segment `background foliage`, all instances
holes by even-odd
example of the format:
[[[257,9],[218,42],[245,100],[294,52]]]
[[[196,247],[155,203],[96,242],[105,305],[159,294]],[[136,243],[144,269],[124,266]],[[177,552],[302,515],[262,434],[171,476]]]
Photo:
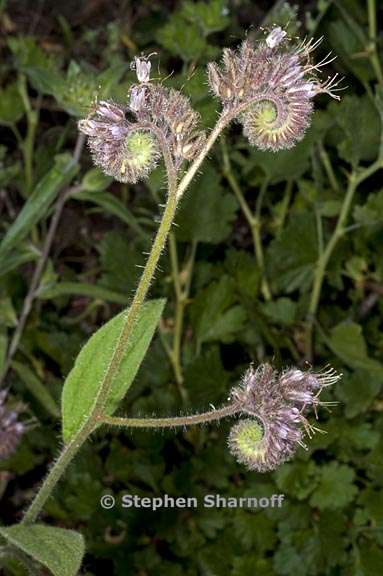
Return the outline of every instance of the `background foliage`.
[[[271,360],[279,367],[310,362],[317,368],[330,363],[345,374],[326,399],[340,401],[330,412],[320,411],[320,425],[327,433],[317,435],[297,458],[272,474],[248,473],[229,456],[226,446],[227,424],[190,429],[184,432],[99,432],[71,467],[45,510],[45,522],[84,533],[88,548],[83,570],[85,574],[147,575],[317,576],[346,574],[376,576],[383,573],[382,363],[383,199],[379,168],[383,80],[379,59],[381,32],[373,43],[372,1],[352,0],[299,2],[297,6],[263,1],[123,2],[98,0],[69,2],[1,2],[0,178],[1,243],[0,252],[0,358],[2,365],[47,234],[52,208],[63,187],[71,186],[41,281],[7,379],[13,403],[23,403],[29,428],[12,458],[0,462],[1,522],[14,524],[57,451],[60,426],[58,405],[62,383],[86,338],[129,301],[154,230],[164,192],[162,169],[157,170],[146,185],[128,186],[112,182],[92,167],[88,152],[83,151],[79,166],[70,162],[77,135],[75,120],[106,94],[122,102],[134,77],[128,66],[134,54],[153,52],[153,77],[170,75],[166,82],[188,93],[207,128],[216,120],[218,105],[209,95],[203,66],[220,55],[222,47],[236,45],[247,33],[256,37],[259,26],[287,22],[290,35],[325,35],[316,58],[332,49],[339,58],[329,67],[347,77],[341,103],[320,97],[312,126],[301,144],[277,155],[250,149],[236,126],[220,142],[182,203],[167,251],[163,256],[150,297],[168,299],[160,327],[121,411],[130,415],[166,415],[220,404],[250,363]],[[138,509],[103,511],[98,504],[102,493],[152,495],[164,493],[202,497],[205,493],[264,496],[277,492],[287,495],[283,508],[256,511],[212,509],[147,511]],[[349,176],[363,175],[323,273],[318,305],[313,307],[313,291],[324,254],[344,208]],[[23,575],[20,566],[8,564],[7,574]]]

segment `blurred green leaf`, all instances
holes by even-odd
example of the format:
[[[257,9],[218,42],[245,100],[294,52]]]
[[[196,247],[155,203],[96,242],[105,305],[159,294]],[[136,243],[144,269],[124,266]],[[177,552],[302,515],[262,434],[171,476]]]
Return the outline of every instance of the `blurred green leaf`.
[[[203,342],[214,341],[218,341],[229,342],[234,339],[235,335],[243,329],[246,318],[246,313],[242,306],[235,304],[235,285],[232,279],[227,276],[223,276],[219,282],[214,282],[200,292],[194,300],[190,308],[190,312],[197,342],[199,347]]]
[[[331,103],[329,109],[338,124],[344,132],[344,137],[338,144],[339,156],[353,165],[358,165],[361,160],[372,160],[376,158],[378,153],[380,142],[380,136],[382,128],[378,112],[368,96],[345,95],[340,103]],[[355,122],[355,118],[358,118],[358,122]]]
[[[357,370],[351,375],[345,376],[338,385],[336,389],[337,397],[345,404],[345,417],[351,418],[367,410],[371,405],[374,399],[380,392],[382,385],[382,378],[379,373],[361,370]]]
[[[76,576],[80,568],[85,549],[83,537],[80,533],[73,531],[41,524],[34,524],[32,525],[17,525],[6,527],[0,527],[0,533],[7,541],[50,570],[54,576]]]
[[[363,335],[361,326],[353,322],[342,322],[332,329],[330,338],[327,342],[335,354],[347,364],[353,368],[375,373],[383,378],[383,364],[368,356],[366,344]]]
[[[0,245],[0,269],[3,265],[4,261],[10,250],[16,247],[27,235],[38,222],[45,217],[52,203],[60,190],[71,181],[78,171],[78,165],[74,165],[69,156],[65,155],[57,159],[56,164],[39,182],[19,213],[16,219],[8,229]]]
[[[29,367],[20,362],[14,361],[12,363],[12,367],[16,372],[27,388],[30,393],[36,398],[47,411],[50,414],[56,418],[60,417],[60,410],[58,406],[47,388]]]
[[[21,96],[18,89],[17,82],[6,86],[4,89],[0,90],[0,124],[16,124],[22,117],[24,113],[24,108]]]
[[[310,500],[311,505],[320,509],[320,510],[342,508],[351,503],[357,492],[357,487],[353,482],[355,478],[355,472],[351,467],[335,462],[322,465],[319,471],[319,482],[317,487],[312,494]]]
[[[179,241],[196,241],[217,244],[225,240],[230,233],[232,223],[235,217],[237,209],[237,203],[233,195],[225,191],[221,185],[220,176],[212,166],[208,164],[204,167],[204,172],[190,188],[182,199],[179,211],[176,219],[177,227],[176,234]]]
[[[90,284],[82,282],[61,282],[51,285],[47,285],[39,289],[36,295],[38,299],[53,299],[62,296],[83,296],[108,302],[113,302],[119,304],[127,304],[130,298],[127,292],[127,295],[110,290],[99,285]]]
[[[146,238],[146,234],[145,233],[139,224],[136,218],[128,208],[116,197],[105,191],[92,191],[84,190],[73,195],[72,197],[77,200],[90,202],[98,206],[117,217],[126,224],[141,237]]]
[[[315,221],[312,213],[304,213],[292,217],[278,238],[272,241],[266,253],[266,263],[269,277],[278,289],[284,290],[288,293],[298,289],[303,292],[307,290],[311,285],[313,270],[318,257],[318,251],[316,234],[314,232],[316,229]]]

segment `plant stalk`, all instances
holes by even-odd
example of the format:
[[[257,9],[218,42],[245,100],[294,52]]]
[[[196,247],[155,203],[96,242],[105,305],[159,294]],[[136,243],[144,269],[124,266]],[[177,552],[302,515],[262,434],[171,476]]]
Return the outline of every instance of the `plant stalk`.
[[[238,404],[230,404],[218,409],[216,409],[203,413],[186,416],[159,418],[133,418],[111,417],[105,416],[101,418],[102,423],[117,426],[141,428],[147,427],[152,428],[162,428],[185,427],[204,423],[219,420],[226,417],[237,415],[240,411]]]

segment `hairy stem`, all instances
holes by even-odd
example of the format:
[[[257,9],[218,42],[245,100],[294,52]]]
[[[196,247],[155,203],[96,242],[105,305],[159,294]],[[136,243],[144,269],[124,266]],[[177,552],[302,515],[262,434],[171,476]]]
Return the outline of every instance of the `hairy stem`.
[[[92,430],[89,424],[84,426],[74,438],[64,448],[52,467],[41,487],[29,507],[26,511],[22,520],[21,523],[25,524],[34,522],[51,494],[56,485],[68,466],[88,437]]]
[[[186,416],[159,418],[131,418],[109,417],[102,417],[101,422],[105,424],[127,427],[137,427],[141,428],[145,427],[156,428],[162,428],[185,427],[204,423],[219,420],[223,418],[237,414],[241,411],[237,404],[230,404],[218,409],[216,409],[203,413]]]
[[[75,188],[65,188],[59,195],[55,204],[47,235],[42,250],[41,254],[34,270],[30,283],[27,295],[26,295],[20,315],[7,352],[7,356],[0,380],[0,388],[5,379],[19,345],[28,318],[31,311],[36,294],[49,257],[52,245],[66,201],[73,192]],[[72,158],[68,164],[68,168],[79,162],[85,139],[81,133],[77,140]]]
[[[168,183],[167,201],[159,227],[133,300],[128,312],[108,369],[101,384],[92,409],[82,427],[73,438],[65,447],[31,504],[24,517],[23,522],[30,523],[35,520],[67,467],[88,437],[98,426],[103,417],[103,410],[114,378],[119,369],[130,334],[144,301],[155,272],[158,261],[167,239],[175,214],[178,202],[189,185],[216,140],[222,131],[234,117],[250,104],[251,102],[220,116],[219,120],[207,139],[202,149],[177,187],[177,176],[173,161],[161,134],[156,134],[160,145],[166,167]],[[230,415],[234,409],[226,407],[224,411],[226,415]],[[210,420],[217,419],[212,416]]]

